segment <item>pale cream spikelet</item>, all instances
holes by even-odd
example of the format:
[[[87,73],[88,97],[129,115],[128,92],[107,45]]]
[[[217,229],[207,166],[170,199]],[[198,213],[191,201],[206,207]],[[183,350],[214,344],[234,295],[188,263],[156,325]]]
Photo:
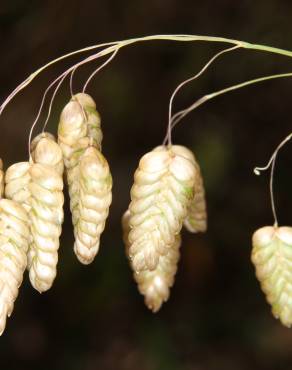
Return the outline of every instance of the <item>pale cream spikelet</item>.
[[[151,271],[147,270],[136,273],[134,270],[134,278],[138,286],[139,291],[144,297],[146,306],[155,313],[161,308],[162,304],[168,300],[170,293],[170,289],[173,285],[180,255],[179,251],[181,243],[181,238],[179,234],[175,237],[174,242],[169,251],[166,255],[160,257],[159,261],[155,269]],[[123,237],[126,248],[126,254],[129,258],[129,243],[128,236],[130,229],[129,222],[130,216],[130,212],[128,209],[124,214],[122,218]]]
[[[30,229],[28,259],[28,265],[30,280],[34,288],[41,292],[48,290],[51,286],[56,276],[56,267],[58,259],[59,237],[61,233],[61,227],[63,220],[63,205],[64,201],[63,192],[63,180],[61,175],[56,171],[55,167],[46,164],[29,162],[21,162],[13,165],[7,170],[5,178],[6,184],[5,193],[7,198],[14,200],[21,204],[28,213],[30,225]],[[37,157],[38,149],[42,142],[42,139],[38,144],[34,155]],[[55,158],[49,152],[47,158]]]
[[[272,307],[272,314],[281,321],[284,326],[291,327],[292,323],[292,227],[277,227],[267,226],[257,230],[253,235],[252,240],[253,248],[251,258],[256,270],[256,275],[266,296],[266,298]]]
[[[192,233],[203,232],[207,231],[207,211],[205,193],[203,178],[201,172],[200,167],[192,151],[185,147],[180,145],[173,145],[172,147],[176,154],[180,155],[184,157],[192,162],[196,168],[196,173],[194,187],[194,194],[193,199],[190,203],[188,210],[187,215],[184,221],[184,225],[187,230]],[[160,146],[153,150],[158,151],[164,150],[164,146]]]
[[[27,212],[29,212],[31,207],[30,202],[30,197],[31,195],[28,186],[31,180],[30,169],[31,166],[29,162],[20,162],[12,165],[8,168],[5,174],[5,194],[6,198],[11,199],[19,203],[24,207]]]
[[[62,151],[60,147],[56,142],[55,137],[51,134],[47,132],[43,132],[35,137],[31,144],[31,155],[33,162],[52,166],[62,177],[64,168],[63,157]]]
[[[177,267],[180,256],[179,250],[181,243],[181,238],[179,234],[175,236],[175,240],[167,254],[160,257],[159,261],[155,269],[151,271],[147,270],[139,273],[134,272],[134,277],[137,283],[139,292],[144,296],[146,306],[155,313],[161,308],[162,304],[168,300],[170,295],[170,289],[174,284]]]
[[[29,187],[29,184],[31,180],[30,169],[31,166],[29,162],[19,162],[14,164],[8,168],[5,174],[5,195],[7,199],[10,199],[20,204],[26,211],[29,215],[31,208],[31,195]],[[32,246],[32,236],[30,232],[29,238],[28,261],[28,266],[34,254],[34,251],[31,246]],[[31,219],[28,216],[29,224]]]
[[[0,161],[0,198],[2,198],[4,194],[5,182],[5,178],[3,168],[3,162],[1,158]]]
[[[5,199],[1,199],[0,202],[0,336],[3,332],[6,324],[6,320],[12,313],[15,301],[17,297],[19,289],[23,279],[23,274],[27,264],[27,256],[29,232],[28,218],[26,212],[21,205],[13,201]]]
[[[95,147],[101,151],[101,144],[103,136],[101,129],[101,121],[100,116],[96,109],[96,105],[94,101],[91,96],[85,93],[78,93],[73,97],[83,109],[83,113],[85,113],[87,129],[87,135],[90,140],[90,145]]]
[[[109,207],[112,200],[112,195],[111,191],[112,185],[112,179],[107,161],[98,149],[90,146],[81,157],[75,179],[70,179],[76,186],[73,191],[71,187],[70,196],[70,206],[73,218],[75,240],[74,251],[80,262],[84,264],[88,264],[92,262],[99,249],[100,240],[100,236],[103,231],[105,226],[105,222],[109,212]]]
[[[130,243],[129,254],[132,260],[133,269],[137,272],[145,270],[154,270],[158,264],[160,256],[166,255],[174,244],[176,235],[179,234],[189,206],[194,196],[194,187],[196,175],[196,167],[192,161],[177,153],[175,147],[171,146],[152,151],[143,156],[139,163],[139,166],[134,175],[134,183],[131,190],[131,202],[129,207],[130,213],[130,224],[131,230],[129,234],[129,241]]]
[[[29,214],[31,225],[32,242],[30,246],[29,267],[29,274],[30,280],[34,288],[41,292],[48,290],[52,285],[57,273],[56,268],[58,260],[58,256],[59,240],[62,228],[63,218],[63,205],[64,201],[63,190],[63,182],[62,178],[54,168],[50,166],[36,163],[32,165],[30,169],[31,181],[29,184],[29,188],[31,195],[30,201],[31,207]]]
[[[47,175],[52,177],[54,181],[59,183],[59,191],[63,189],[63,182],[62,182],[64,167],[63,156],[62,151],[55,138],[51,133],[43,132],[34,138],[31,144],[31,155],[33,162],[43,166],[44,174],[48,171],[45,169],[49,166],[50,170]],[[51,251],[47,250],[47,263],[43,262],[44,266],[43,269],[47,269],[48,277],[46,283],[44,280],[46,279],[41,277],[41,270],[36,268],[30,272],[31,279],[33,286],[41,292],[50,288],[56,275],[56,267],[58,260],[59,237],[61,232],[61,225],[63,221],[63,194],[60,198],[59,193],[57,196],[60,201],[52,210],[55,220],[59,220],[57,237],[52,235],[53,242],[49,240],[49,243],[53,243],[54,245],[50,247]],[[33,239],[28,255],[28,263],[29,269],[34,268],[37,264],[41,265],[43,258],[41,257],[44,252],[41,247],[39,251],[35,241]],[[35,164],[32,163],[31,170],[32,175],[34,172]],[[32,193],[31,203],[36,195]],[[33,175],[32,177],[32,183],[34,180]],[[48,261],[50,257],[52,261]],[[36,280],[40,280],[37,284]]]
[[[77,165],[80,157],[89,145],[95,146],[99,150],[101,149],[102,133],[100,126],[100,117],[96,109],[96,105],[93,99],[88,94],[80,93],[73,96],[69,103],[64,108],[61,114],[58,129],[58,142],[63,152],[65,165],[68,170]]]
[[[102,134],[100,126],[100,117],[96,109],[95,103],[89,95],[84,93],[79,93],[72,97],[71,101],[66,105],[61,114],[58,130],[58,141],[63,153],[65,166],[67,170],[67,179],[69,188],[70,202],[75,239],[74,250],[81,263],[88,264],[92,262],[99,248],[100,235],[104,228],[109,206],[111,202],[111,185],[112,181],[107,162],[100,152],[101,148]],[[87,194],[88,190],[84,188],[88,182],[91,194]],[[96,183],[98,187],[94,190],[90,185]],[[95,174],[92,171],[98,170]]]
[[[7,170],[5,174],[5,195],[7,199],[10,199],[18,203],[29,213],[31,209],[31,195],[29,187],[29,183],[31,182],[31,176],[30,172],[31,164],[28,162],[19,162],[10,166]],[[28,267],[31,260],[34,255],[34,250],[32,247],[32,236],[30,232],[29,238],[28,261]],[[30,217],[29,220],[30,223]]]
[[[42,139],[46,138],[47,139],[51,141],[57,142],[54,136],[54,135],[48,132],[41,132],[41,133],[34,137],[30,144],[30,149],[31,155],[33,159],[34,160],[35,160],[35,156],[34,154],[36,147]]]

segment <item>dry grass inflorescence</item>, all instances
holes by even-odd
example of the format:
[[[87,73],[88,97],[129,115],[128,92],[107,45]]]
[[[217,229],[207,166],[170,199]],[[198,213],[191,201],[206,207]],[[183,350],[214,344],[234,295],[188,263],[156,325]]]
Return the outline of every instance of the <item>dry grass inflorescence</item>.
[[[29,136],[29,160],[13,164],[4,173],[2,160],[0,160],[0,335],[4,331],[7,317],[11,315],[26,268],[32,285],[40,294],[51,288],[57,274],[58,252],[63,221],[64,183],[68,186],[75,242],[73,249],[78,260],[85,265],[92,263],[99,250],[112,199],[112,179],[110,167],[102,152],[102,139],[101,120],[94,101],[85,91],[92,77],[114,59],[121,48],[141,42],[159,40],[168,40],[185,43],[199,41],[226,43],[233,46],[216,53],[197,74],[180,83],[172,94],[169,102],[167,130],[163,144],[142,156],[134,176],[134,182],[130,193],[131,201],[122,218],[123,238],[127,257],[140,293],[144,296],[146,306],[155,313],[168,300],[178,266],[182,242],[181,231],[183,226],[191,233],[207,231],[207,212],[203,179],[197,159],[189,148],[172,144],[172,130],[187,114],[208,101],[223,94],[260,82],[292,76],[292,72],[255,78],[205,95],[184,109],[172,114],[173,100],[181,88],[200,76],[221,56],[240,48],[278,54],[292,58],[292,51],[220,37],[189,35],[155,35],[95,45],[62,56],[48,63],[33,73],[14,90],[0,106],[0,115],[10,101],[42,72],[54,64],[73,55],[92,50],[100,50],[67,69],[51,83],[44,93],[38,114],[32,125]],[[291,133],[282,141],[273,154],[267,166],[255,169],[256,174],[271,168],[270,189],[274,225],[259,229],[253,236],[252,262],[255,266],[257,277],[275,316],[286,326],[292,326],[292,227],[278,227],[273,192],[273,179],[276,156],[281,147],[292,138]],[[57,92],[67,77],[70,77],[71,99],[61,112],[57,139],[45,130]],[[89,77],[80,93],[73,94],[73,76],[77,69],[86,63],[106,56],[110,56]],[[32,140],[32,134],[39,120],[46,98],[51,93],[48,114],[41,133]]]
[[[0,235],[4,239],[0,247],[3,257],[0,261],[3,272],[0,277],[3,293],[0,297],[3,308],[1,312],[2,332],[5,326],[6,318],[11,314],[24,271],[28,269],[30,282],[34,288],[40,292],[44,292],[51,288],[57,273],[59,241],[62,229],[64,196],[63,171],[68,187],[75,241],[73,250],[81,263],[88,264],[93,261],[99,249],[101,235],[104,229],[112,199],[112,180],[109,165],[101,151],[102,134],[99,115],[94,101],[87,93],[80,93],[73,96],[61,113],[58,131],[58,141],[51,133],[43,132],[35,137],[30,144],[30,154],[29,161],[12,164],[5,173],[1,170],[1,186],[7,198],[0,201],[1,214]],[[142,157],[134,177],[129,208],[123,217],[123,228],[126,254],[133,270],[135,280],[148,308],[156,312],[169,297],[174,280],[180,255],[181,238],[180,234],[183,224],[191,232],[205,231],[207,226],[205,195],[200,168],[192,152],[183,146],[169,144],[157,147]]]
[[[163,302],[168,299],[171,286],[173,285],[179,259],[179,251],[181,243],[180,232],[184,222],[189,232],[206,231],[207,219],[203,182],[199,168],[194,156],[190,150],[182,146],[171,145],[158,147],[143,156],[140,161],[134,176],[134,183],[131,190],[131,202],[122,219],[122,223],[127,254],[140,292],[145,296],[145,304],[154,312],[159,310]]]

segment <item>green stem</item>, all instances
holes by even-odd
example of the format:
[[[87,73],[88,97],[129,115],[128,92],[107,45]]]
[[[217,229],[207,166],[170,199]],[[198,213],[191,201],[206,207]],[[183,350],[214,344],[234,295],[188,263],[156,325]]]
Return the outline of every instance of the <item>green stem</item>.
[[[129,45],[140,42],[160,40],[187,42],[200,41],[211,42],[228,43],[236,45],[246,49],[250,49],[268,52],[286,56],[292,57],[292,51],[287,50],[259,44],[254,44],[239,40],[220,37],[207,36],[197,35],[153,35],[149,36],[141,37],[127,40],[105,43],[95,45],[91,46],[71,52],[60,57],[50,62],[43,66],[33,73],[28,77],[34,79],[37,75],[50,66],[62,60],[77,54],[93,50],[99,48],[104,47],[108,47],[102,51],[101,55],[103,56],[108,54],[116,50]]]
[[[235,90],[257,83],[279,78],[292,77],[292,72],[288,73],[286,73],[267,76],[250,80],[231,86],[228,87],[206,95],[202,97],[193,103],[192,105],[185,109],[176,113],[172,118],[171,123],[171,127],[172,129],[188,114],[192,111],[208,101],[216,97],[224,94],[231,91]]]
[[[243,87],[253,84],[269,80],[273,79],[289,77],[292,77],[292,72],[288,73],[285,73],[267,76],[246,81],[229,87],[213,93],[207,95],[205,96],[209,98],[206,100],[209,100],[213,98],[233,90],[236,90]]]
[[[258,44],[254,44],[243,41],[220,37],[196,35],[168,35],[154,35],[113,42],[104,43],[91,46],[71,52],[53,60],[38,69],[34,72],[15,89],[7,98],[0,107],[0,115],[6,106],[13,98],[17,94],[32,82],[36,76],[37,76],[49,67],[60,61],[77,54],[82,53],[104,47],[104,49],[99,52],[99,56],[103,56],[129,45],[140,42],[159,40],[186,42],[202,41],[209,42],[229,43],[230,44],[237,45],[243,48],[261,51],[292,57],[292,51]]]

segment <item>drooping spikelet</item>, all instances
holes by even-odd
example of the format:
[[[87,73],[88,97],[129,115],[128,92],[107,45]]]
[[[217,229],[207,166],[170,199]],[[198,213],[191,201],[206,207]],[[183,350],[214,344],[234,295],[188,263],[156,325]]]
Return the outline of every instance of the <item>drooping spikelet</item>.
[[[30,171],[31,166],[29,162],[20,162],[14,164],[8,168],[5,174],[5,196],[9,199],[11,199],[17,202],[23,206],[28,213],[31,209],[30,198],[31,195],[28,186],[31,180]]]
[[[23,276],[27,262],[27,256],[29,232],[27,213],[20,205],[13,201],[5,199],[1,199],[0,202],[0,336],[3,332],[6,324],[6,320],[12,313],[15,301],[17,297],[19,288],[22,282]]]
[[[71,202],[71,210],[73,217],[75,239],[74,250],[79,260],[84,264],[88,264],[92,262],[99,249],[100,236],[104,229],[112,198],[111,190],[112,184],[112,180],[108,164],[106,160],[103,156],[100,151],[93,147],[89,147],[82,156],[78,168],[77,177],[71,181],[77,186],[70,192]]]
[[[184,225],[187,230],[192,233],[203,232],[207,231],[207,211],[205,195],[205,191],[202,177],[200,167],[192,151],[187,148],[183,146],[176,145],[175,148],[176,153],[184,157],[192,162],[196,168],[196,173],[194,187],[194,194],[193,199],[190,203],[188,210],[187,215],[184,221]],[[164,150],[164,146],[160,146],[153,150],[158,151]]]
[[[55,136],[49,132],[41,132],[41,133],[34,137],[32,141],[31,140],[30,148],[32,157],[34,158],[33,152],[35,151],[36,147],[43,138],[49,139],[50,140],[56,142]]]
[[[253,236],[252,240],[253,248],[251,257],[256,269],[256,275],[261,284],[262,289],[266,295],[266,299],[272,305],[272,312],[276,319],[278,317],[284,326],[291,327],[292,323],[292,227],[278,227],[266,226],[256,231]]]
[[[58,140],[63,152],[65,164],[67,171],[67,179],[69,188],[70,202],[75,239],[74,250],[80,262],[87,264],[92,262],[99,248],[100,235],[104,228],[109,206],[111,202],[111,191],[112,181],[107,162],[100,152],[101,148],[102,134],[100,126],[100,118],[93,100],[89,95],[81,93],[74,96],[62,111],[58,131]]]
[[[63,180],[61,175],[62,163],[60,158],[61,152],[59,146],[50,138],[40,138],[33,149],[32,158],[40,163],[28,162],[16,163],[7,170],[5,179],[6,183],[5,193],[7,197],[22,204],[28,213],[30,225],[30,236],[28,256],[28,265],[30,280],[34,288],[41,292],[48,290],[52,285],[56,275],[56,267],[58,259],[59,238],[61,233],[61,227],[63,220],[63,205],[64,201],[63,192]]]
[[[80,93],[74,96],[62,111],[58,128],[58,142],[63,152],[65,165],[67,169],[70,169],[78,164],[80,156],[81,156],[86,148],[91,144],[100,150],[101,148],[102,134],[100,126],[100,117],[96,109],[96,105],[93,99],[88,94]]]
[[[154,312],[156,312],[160,309],[162,304],[168,300],[170,295],[170,288],[173,286],[177,269],[178,262],[180,257],[179,249],[181,244],[181,238],[179,234],[175,236],[175,240],[169,251],[166,255],[160,257],[159,261],[155,269],[151,271],[143,271],[139,273],[134,273],[134,277],[138,285],[139,292],[145,297],[145,303],[148,308]]]
[[[41,292],[48,290],[51,287],[56,276],[56,269],[58,258],[59,238],[62,230],[61,226],[63,222],[63,205],[64,201],[63,192],[63,182],[62,178],[54,168],[50,166],[36,163],[32,165],[30,169],[31,181],[29,184],[29,188],[31,195],[30,201],[31,209],[29,213],[29,217],[31,222],[31,228],[32,242],[30,246],[29,265],[29,274],[30,280],[34,288]]]
[[[154,312],[156,312],[160,309],[162,304],[168,300],[170,293],[170,289],[173,285],[180,255],[179,250],[181,243],[180,234],[176,235],[173,244],[166,255],[161,256],[155,269],[151,271],[149,270],[142,271],[138,273],[134,272],[133,276],[138,286],[139,291],[145,298],[145,303],[148,308]],[[129,222],[130,216],[130,212],[128,209],[122,217],[123,237],[126,248],[126,254],[129,258],[129,248],[130,244],[128,239],[128,235],[130,230]]]
[[[33,162],[47,165],[52,166],[62,177],[64,168],[63,157],[62,151],[60,147],[56,142],[55,138],[51,133],[43,132],[34,138],[31,144],[31,154]]]
[[[194,187],[196,175],[196,167],[193,162],[180,154],[180,150],[175,146],[171,146],[152,151],[143,156],[135,173],[134,180],[134,184],[131,190],[131,202],[129,207],[130,213],[130,224],[131,230],[129,234],[129,240],[130,244],[129,253],[134,271],[139,272],[146,270],[154,270],[158,264],[160,257],[168,253],[175,242],[175,238],[179,233],[194,195]]]

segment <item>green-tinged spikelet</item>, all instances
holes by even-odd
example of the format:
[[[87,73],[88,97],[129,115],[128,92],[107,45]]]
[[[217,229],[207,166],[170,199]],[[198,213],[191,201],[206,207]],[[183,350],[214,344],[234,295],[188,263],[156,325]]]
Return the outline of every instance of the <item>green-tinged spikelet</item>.
[[[160,257],[158,264],[154,270],[145,270],[138,273],[134,272],[133,276],[138,286],[138,290],[144,297],[146,306],[154,312],[157,312],[161,307],[163,303],[167,301],[170,295],[170,288],[173,286],[178,263],[180,255],[179,250],[181,243],[180,235],[176,235],[173,245],[169,249],[168,253]],[[129,242],[128,237],[130,229],[129,223],[130,213],[129,210],[124,213],[122,219],[123,237],[126,248],[126,254],[129,258]]]
[[[193,163],[196,168],[196,173],[194,187],[194,194],[193,199],[190,203],[186,217],[184,221],[184,225],[188,231],[194,233],[201,232],[205,232],[207,229],[207,211],[205,195],[205,191],[203,182],[203,178],[201,172],[200,167],[192,151],[187,148],[183,146],[178,145],[174,145],[173,147],[176,153],[189,160]],[[164,146],[160,146],[156,148],[155,147],[154,151],[159,151],[164,150]]]
[[[251,258],[256,270],[256,275],[266,296],[267,301],[271,304],[273,315],[281,321],[284,326],[291,327],[292,321],[292,227],[278,227],[266,226],[256,231],[253,236],[252,241],[253,246]]]
[[[67,179],[69,188],[70,202],[75,239],[74,250],[78,258],[81,263],[88,264],[92,262],[99,248],[100,236],[105,226],[105,222],[107,217],[112,195],[111,194],[112,180],[108,164],[101,151],[102,132],[100,126],[100,116],[96,110],[96,106],[92,98],[88,94],[81,93],[74,96],[62,111],[58,131],[58,140],[63,152],[65,164],[67,172]]]
[[[73,217],[74,230],[75,238],[74,251],[80,262],[84,264],[88,264],[92,262],[98,251],[100,242],[100,236],[104,229],[112,198],[111,187],[112,189],[112,180],[108,164],[101,152],[93,147],[89,147],[84,153],[80,159],[79,165],[74,172],[75,178],[69,181],[75,185],[71,189],[70,193],[71,203],[71,210]]]
[[[72,98],[62,111],[58,128],[58,141],[63,153],[65,166],[69,170],[77,165],[80,157],[83,153],[85,149],[91,145],[96,147],[97,149],[101,150],[102,133],[100,126],[100,117],[96,109],[95,101],[88,95],[83,93],[79,93]]]
[[[196,176],[196,167],[192,161],[181,155],[175,146],[163,147],[158,150],[154,150],[143,156],[139,163],[139,166],[134,175],[134,183],[131,190],[130,217],[129,221],[131,229],[129,236],[129,242],[130,244],[129,253],[134,271],[139,272],[146,270],[154,270],[159,262],[159,258],[167,254],[175,242],[175,238],[180,232],[184,220],[187,215],[188,209],[194,196],[194,188]]]
[[[64,165],[63,160],[63,156],[62,151],[60,147],[56,142],[55,138],[51,133],[43,132],[34,138],[31,144],[31,154],[33,162],[48,165],[54,167],[57,172],[62,176],[63,176]]]

